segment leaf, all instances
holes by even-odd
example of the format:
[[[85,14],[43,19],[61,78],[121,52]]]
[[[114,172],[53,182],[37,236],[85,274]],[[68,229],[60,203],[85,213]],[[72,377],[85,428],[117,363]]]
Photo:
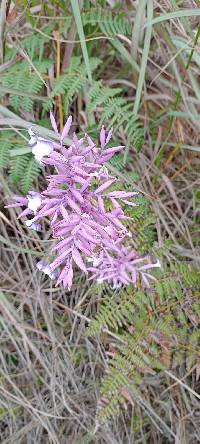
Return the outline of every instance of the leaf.
[[[92,77],[91,72],[90,63],[88,55],[84,32],[82,23],[79,5],[78,0],[71,0],[71,6],[73,11],[79,37],[85,63],[89,80],[92,85]]]
[[[36,162],[33,156],[31,155],[28,162],[25,167],[24,172],[21,178],[22,189],[22,193],[27,194],[30,190],[34,181],[38,176],[41,170],[37,163]]]
[[[136,91],[136,97],[135,97],[133,113],[137,115],[139,109],[142,91],[143,86],[144,82],[148,57],[150,46],[152,31],[153,6],[153,4],[152,0],[148,0],[147,5],[147,18],[148,22],[145,36],[144,45],[142,56],[142,59],[139,73],[139,77],[137,86]]]
[[[200,16],[200,8],[195,8],[191,9],[187,9],[176,11],[170,13],[162,14],[159,16],[150,21],[148,19],[145,25],[146,26],[150,25],[154,25],[163,21],[177,19],[175,18],[192,17],[196,17],[196,18]]]

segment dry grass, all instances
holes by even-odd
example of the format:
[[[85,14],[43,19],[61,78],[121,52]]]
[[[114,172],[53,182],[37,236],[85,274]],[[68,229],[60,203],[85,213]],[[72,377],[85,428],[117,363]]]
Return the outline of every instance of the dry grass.
[[[1,285],[0,303],[1,319],[1,349],[0,356],[1,364],[0,393],[1,401],[0,416],[2,444],[21,443],[52,443],[65,444],[90,442],[117,444],[151,442],[159,443],[174,442],[191,444],[200,440],[199,430],[200,416],[199,400],[183,386],[173,380],[166,374],[145,378],[141,396],[136,397],[133,403],[121,413],[120,417],[114,420],[108,425],[97,427],[95,420],[99,399],[99,381],[107,367],[106,349],[108,341],[106,337],[103,343],[94,342],[85,337],[86,319],[92,316],[94,300],[81,276],[77,279],[72,293],[68,293],[61,288],[56,289],[49,285],[49,280],[38,275],[34,268],[35,258],[31,253],[36,244],[39,251],[45,251],[48,243],[40,240],[37,235],[31,238],[20,223],[16,224],[15,211],[9,211],[11,219],[1,218],[0,231],[9,245],[2,247],[0,271]],[[186,374],[184,367],[181,367],[177,374],[181,381],[194,388],[198,394],[198,384],[195,380],[195,368]],[[22,247],[30,253],[22,253]],[[95,437],[92,432],[97,429]]]
[[[47,231],[45,239],[34,233],[29,233],[17,219],[15,210],[4,211],[4,204],[13,190],[8,187],[5,174],[1,178],[0,239],[1,243],[0,258],[0,338],[1,342],[0,361],[0,435],[2,444],[90,444],[165,444],[169,442],[177,444],[195,444],[200,442],[200,401],[187,387],[199,392],[199,370],[198,365],[187,372],[184,365],[176,369],[176,375],[186,386],[173,380],[165,373],[145,378],[141,397],[137,397],[126,405],[118,418],[101,427],[96,423],[95,416],[99,403],[99,382],[107,367],[107,347],[109,340],[105,335],[103,343],[85,338],[85,330],[98,302],[82,276],[78,276],[72,292],[68,293],[61,288],[56,288],[35,270],[36,252],[46,253],[50,242]],[[199,235],[199,193],[200,188],[199,171],[199,86],[197,82],[199,67],[199,42],[194,48],[193,56],[187,69],[185,68],[194,43],[199,21],[198,17],[171,20],[162,23],[153,30],[146,72],[145,90],[140,111],[146,131],[146,141],[144,149],[139,155],[132,151],[133,167],[140,175],[139,187],[150,197],[157,219],[158,242],[161,246],[167,237],[173,242],[173,257],[189,259],[199,266],[200,258]],[[116,60],[116,64],[103,74],[105,83],[112,85],[128,81],[130,86],[129,100],[134,102],[137,77],[128,74],[123,78],[114,78],[120,61]],[[198,1],[179,2],[166,0],[161,2],[154,1],[154,15],[162,14],[179,9],[200,7]],[[74,115],[83,130],[87,118],[81,96],[77,108],[74,106]],[[15,31],[10,26],[10,34],[27,32],[25,18],[20,16]],[[141,48],[127,46],[136,59],[140,60]],[[134,23],[136,1],[132,1],[130,19]],[[77,109],[81,114],[81,119],[77,115]],[[29,120],[33,117],[27,115],[25,119]],[[190,51],[185,50],[187,44]]]
[[[194,367],[187,374],[183,366],[177,370],[177,377],[186,384],[186,388],[172,379],[165,373],[152,377],[146,377],[142,389],[142,395],[135,398],[119,417],[106,425],[97,427],[95,416],[99,403],[99,382],[107,367],[106,351],[108,342],[106,336],[103,343],[92,341],[85,337],[85,329],[88,324],[86,319],[91,317],[94,309],[94,298],[81,276],[77,279],[72,293],[68,293],[61,288],[56,289],[49,285],[49,280],[38,275],[34,268],[35,258],[31,252],[37,246],[38,251],[45,251],[48,243],[40,240],[37,235],[32,238],[20,223],[16,224],[15,211],[9,211],[10,219],[1,218],[0,230],[8,245],[2,246],[0,272],[1,286],[0,303],[1,319],[1,348],[0,357],[1,365],[0,390],[1,406],[0,410],[1,440],[2,444],[21,443],[36,443],[75,444],[88,442],[118,444],[151,442],[160,443],[173,442],[189,444],[199,442],[200,436],[199,431],[200,415],[199,400],[187,388],[188,383],[198,394],[199,384],[196,380]],[[92,433],[97,429],[95,437]]]

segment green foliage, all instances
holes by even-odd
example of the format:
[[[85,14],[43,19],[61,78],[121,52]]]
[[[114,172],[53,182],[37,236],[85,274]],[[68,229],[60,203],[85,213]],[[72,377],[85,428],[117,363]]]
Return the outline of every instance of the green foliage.
[[[29,155],[15,156],[11,161],[10,176],[14,184],[19,184],[20,187],[23,194],[27,194],[30,190],[34,181],[35,181],[39,174],[40,170],[40,169],[35,160],[33,156],[28,154]]]
[[[176,365],[182,362],[185,355],[188,369],[195,364],[197,358],[196,347],[200,338],[200,334],[198,326],[200,322],[200,314],[197,310],[197,300],[200,288],[199,279],[199,271],[189,264],[170,263],[167,272],[161,273],[151,290],[146,291],[142,288],[138,291],[132,286],[114,292],[108,291],[96,316],[88,328],[87,335],[91,336],[106,334],[114,335],[115,341],[112,342],[112,357],[109,362],[109,369],[103,380],[101,389],[102,401],[98,414],[99,420],[104,421],[118,413],[121,404],[129,397],[139,392],[141,384],[147,373],[152,374],[172,365]],[[190,319],[194,319],[191,325]]]
[[[47,72],[52,63],[51,59],[45,58],[44,54],[46,45],[49,41],[48,35],[51,34],[54,25],[50,25],[43,30],[46,36],[34,33],[31,34],[19,43],[28,56],[26,60],[21,60],[12,65],[1,74],[0,83],[0,88],[1,96],[7,100],[11,108],[19,115],[24,112],[33,114],[34,108],[38,101],[45,103],[46,98],[37,94],[45,93],[45,81]],[[38,176],[40,169],[36,163],[32,155],[22,155],[11,158],[11,150],[17,145],[22,147],[21,138],[13,134],[13,131],[2,131],[0,138],[0,168],[8,168],[9,175],[14,185],[18,185],[22,192],[25,194],[31,189],[33,182]],[[15,52],[7,51],[8,59],[15,57]]]
[[[18,185],[20,189],[23,194],[27,194],[30,190],[34,181],[36,180],[40,172],[41,171],[32,154],[28,154],[15,156],[12,156],[12,150],[17,145],[22,146],[21,137],[13,135],[13,131],[2,131],[0,134],[0,169],[7,169],[11,180],[14,185]]]
[[[91,8],[88,12],[82,13],[82,20],[84,26],[89,25],[93,27],[99,27],[102,32],[107,35],[111,37],[120,34],[127,35],[131,35],[132,30],[131,23],[127,21],[123,15],[115,14],[110,10]]]
[[[134,187],[134,183],[135,183],[139,181],[139,175],[136,171],[132,170],[128,170],[128,167],[130,167],[132,162],[132,157],[129,152],[126,158],[126,163],[127,167],[125,170],[124,154],[119,153],[114,156],[109,162],[109,166],[111,170],[111,172],[120,172],[121,176],[120,176],[125,182],[124,186],[128,188],[128,186]],[[119,142],[117,142],[113,144],[117,144]]]
[[[25,172],[26,166],[28,162],[29,159],[29,155],[25,155],[21,156],[15,156],[11,161],[10,176],[14,184],[16,184],[22,179]]]
[[[117,331],[120,327],[125,326],[130,323],[133,318],[134,310],[133,302],[131,296],[127,298],[127,294],[124,292],[119,293],[111,295],[107,298],[105,298],[104,302],[101,307],[98,314],[97,318],[93,320],[88,330],[88,335],[94,335],[102,333],[103,329],[111,329]]]
[[[122,90],[119,88],[113,88],[103,85],[102,81],[98,81],[93,83],[88,95],[89,99],[88,112],[91,113],[95,111],[100,107],[101,109],[99,127],[104,123],[108,124],[108,128],[114,127],[114,135],[122,127],[128,139],[127,144],[132,144],[134,148],[138,151],[142,148],[144,141],[144,130],[142,127],[138,117],[133,114],[133,108],[122,95]]]
[[[0,169],[5,168],[6,168],[9,162],[10,154],[10,152],[12,148],[14,145],[13,136],[12,132],[8,131],[2,131],[2,133],[0,133]]]
[[[69,68],[65,72],[65,73],[55,80],[54,85],[50,98],[52,99],[60,95],[64,95],[64,105],[65,113],[68,113],[69,106],[72,101],[78,92],[86,86],[88,82],[87,75],[87,71],[85,65],[81,61],[80,57],[73,57],[70,64]],[[96,70],[100,63],[100,60],[96,58],[90,58],[90,67],[92,72]]]
[[[37,95],[41,90],[43,86],[43,76],[51,64],[50,60],[44,60],[40,62],[32,60],[33,65],[35,69],[31,68],[29,63],[27,61],[19,62],[17,63],[1,76],[0,84],[0,88],[3,87],[6,93],[9,93],[9,98],[11,107],[17,112],[21,111],[32,112],[34,103],[37,99]]]
[[[25,112],[31,114],[26,119],[34,121],[34,112],[45,120],[49,117],[49,111],[61,96],[64,115],[68,114],[70,106],[80,97],[85,104],[85,110],[88,121],[93,123],[97,134],[99,127],[103,124],[114,127],[115,134],[119,136],[121,128],[127,132],[128,144],[133,144],[136,149],[141,149],[144,136],[138,118],[132,115],[131,106],[124,97],[124,90],[120,88],[113,88],[106,86],[101,82],[94,80],[90,87],[88,83],[87,71],[78,47],[71,58],[69,68],[62,72],[60,76],[49,82],[48,73],[57,52],[56,45],[52,44],[52,37],[59,27],[59,39],[66,38],[66,34],[72,22],[72,16],[69,15],[65,22],[52,21],[46,26],[40,27],[37,19],[28,16],[33,28],[28,30],[29,34],[17,42],[16,48],[6,47],[6,61],[12,61],[18,54],[19,47],[23,52],[24,58],[11,64],[7,69],[3,70],[0,81],[0,94],[13,111],[23,118]],[[125,16],[109,9],[98,7],[82,13],[82,19],[86,36],[95,30],[102,32],[110,37],[115,37],[120,34],[131,35],[132,26]],[[10,176],[14,184],[18,184],[24,193],[30,189],[32,183],[37,177],[39,169],[32,159],[25,155],[10,157],[11,146],[9,141],[5,141],[0,148],[0,167],[10,169]],[[89,55],[90,67],[93,79],[98,79],[101,60],[91,55],[99,52],[91,51]],[[126,171],[122,174],[132,181],[137,180],[138,176],[134,171]],[[118,156],[114,166],[117,170],[122,169],[123,159]],[[16,144],[22,145],[20,139],[16,137]],[[94,43],[90,42],[88,47],[90,51]],[[98,119],[99,125],[94,123]],[[51,89],[46,88],[47,84]]]
[[[38,58],[41,62],[44,55],[45,47],[45,46],[49,41],[49,36],[51,36],[54,28],[54,23],[43,28],[43,34],[37,33],[33,33],[27,37],[23,39],[21,43],[23,48],[25,49],[31,58],[32,59],[36,57],[38,54]]]
[[[25,170],[22,178],[21,181],[22,192],[26,195],[31,188],[33,183],[39,175],[40,169],[33,156],[30,156],[25,168]]]

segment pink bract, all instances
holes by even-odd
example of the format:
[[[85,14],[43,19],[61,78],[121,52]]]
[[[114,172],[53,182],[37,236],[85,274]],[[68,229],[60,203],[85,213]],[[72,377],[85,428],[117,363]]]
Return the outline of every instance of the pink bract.
[[[53,278],[58,275],[57,284],[61,284],[70,290],[72,285],[74,268],[78,267],[92,279],[101,282],[107,281],[115,287],[132,283],[137,286],[139,275],[145,286],[149,286],[149,282],[153,277],[150,272],[160,263],[153,264],[148,257],[139,257],[131,245],[131,235],[123,223],[127,218],[124,212],[124,205],[136,206],[134,199],[136,192],[117,191],[111,188],[119,183],[116,177],[110,176],[104,164],[123,149],[123,145],[106,148],[112,136],[112,129],[107,134],[103,126],[100,132],[100,146],[96,145],[89,136],[79,139],[74,133],[71,146],[67,148],[63,145],[63,140],[69,132],[72,120],[70,115],[60,136],[60,144],[54,144],[50,141],[42,139],[42,143],[50,146],[49,150],[44,149],[44,157],[35,147],[39,146],[40,141],[31,129],[31,143],[33,154],[37,152],[37,156],[44,166],[48,165],[54,167],[53,173],[47,177],[47,188],[42,193],[30,192],[26,198],[19,196],[13,196],[15,203],[7,207],[26,207],[19,217],[31,216],[31,220],[26,220],[26,226],[38,230],[38,220],[44,217],[48,217],[53,238],[58,241],[52,250],[56,257],[50,265],[39,261],[36,267]],[[56,122],[52,113],[51,120],[54,131],[59,135]]]

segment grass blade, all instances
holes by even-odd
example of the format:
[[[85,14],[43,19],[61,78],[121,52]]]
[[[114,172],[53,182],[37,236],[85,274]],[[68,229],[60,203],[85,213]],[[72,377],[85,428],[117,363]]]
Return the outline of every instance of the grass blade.
[[[71,0],[71,5],[73,12],[75,20],[77,26],[77,30],[79,35],[81,45],[83,56],[87,71],[88,78],[90,83],[92,83],[92,78],[89,60],[86,43],[85,41],[85,37],[82,23],[80,11],[78,0]]]
[[[16,244],[12,242],[0,235],[0,240],[2,243],[3,244],[11,248],[12,251],[15,250],[19,252],[20,253],[24,252],[35,256],[44,256],[44,254],[45,253],[41,252],[31,249],[25,248],[21,246],[17,246]]]
[[[172,20],[177,18],[190,17],[196,17],[200,16],[200,8],[194,8],[192,9],[187,9],[176,11],[170,13],[162,14],[159,16],[155,18],[154,18],[150,23],[148,19],[147,22],[145,26],[149,26],[149,24],[154,25],[161,22],[168,20]]]
[[[4,53],[4,33],[6,21],[6,0],[2,0],[0,12],[0,57],[1,63],[3,63]]]
[[[142,21],[143,16],[145,11],[146,3],[147,0],[141,0],[138,5],[134,22],[133,30],[132,35],[132,44],[131,53],[134,60],[137,60],[137,53],[139,44],[140,36]]]
[[[139,72],[139,68],[137,64],[131,55],[120,41],[120,40],[116,38],[111,40],[111,43],[118,52],[119,52],[123,59],[125,59],[133,68],[135,70],[138,72]]]
[[[137,114],[139,109],[142,91],[143,86],[145,78],[145,75],[148,58],[151,39],[152,31],[153,6],[153,4],[152,0],[149,0],[147,4],[147,16],[148,24],[145,36],[144,45],[140,70],[140,73],[137,86],[136,93],[135,101],[133,110],[134,114]]]

